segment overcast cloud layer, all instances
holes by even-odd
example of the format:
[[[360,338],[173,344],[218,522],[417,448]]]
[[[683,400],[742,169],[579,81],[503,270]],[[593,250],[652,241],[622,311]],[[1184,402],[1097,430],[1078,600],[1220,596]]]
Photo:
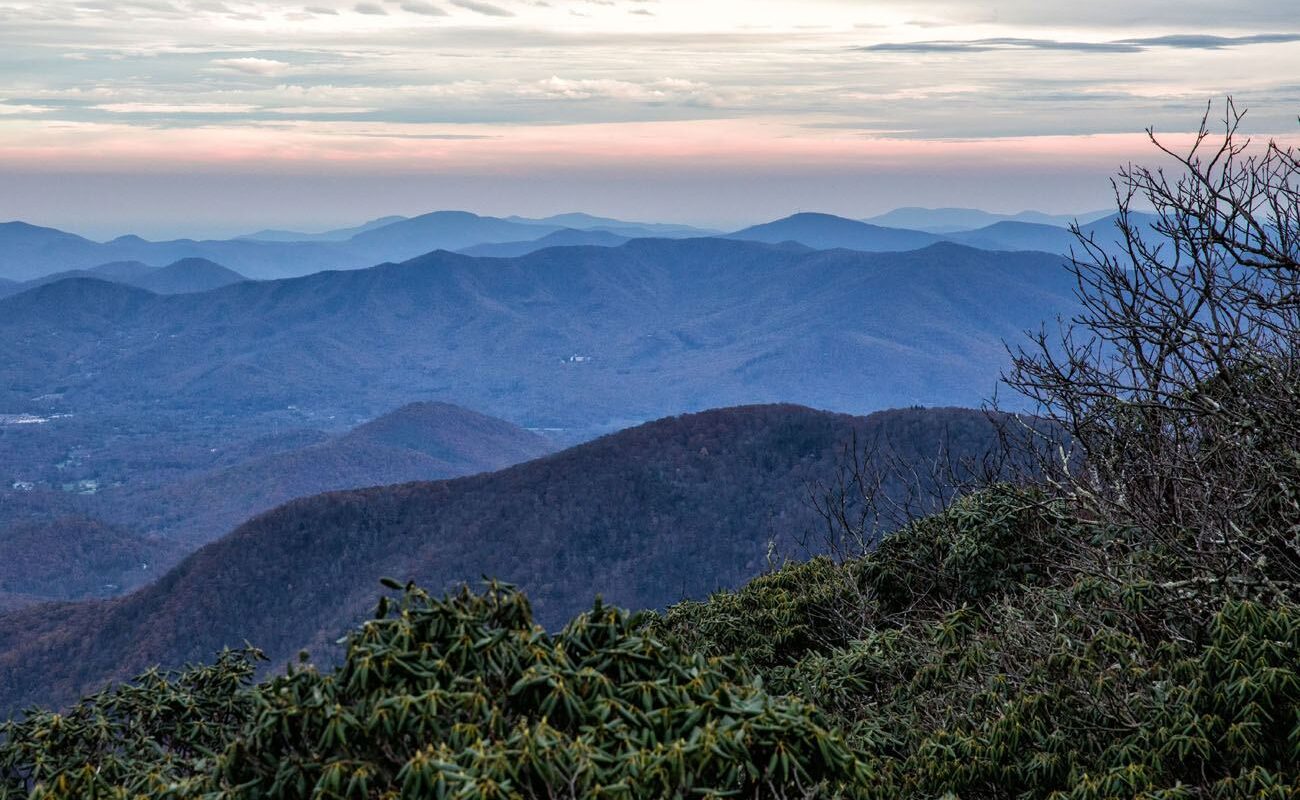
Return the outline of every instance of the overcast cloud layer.
[[[1150,158],[1140,130],[1187,131],[1210,100],[1231,93],[1251,109],[1251,131],[1292,137],[1300,104],[1300,31],[1293,0],[1074,3],[869,0],[310,0],[304,5],[229,0],[0,0],[0,218],[22,218],[88,232],[223,233],[266,224],[323,225],[452,206],[492,213],[546,213],[575,209],[727,225],[811,207],[860,216],[905,204],[982,206],[996,210],[1079,211],[1105,205],[1108,174],[1129,158]]]

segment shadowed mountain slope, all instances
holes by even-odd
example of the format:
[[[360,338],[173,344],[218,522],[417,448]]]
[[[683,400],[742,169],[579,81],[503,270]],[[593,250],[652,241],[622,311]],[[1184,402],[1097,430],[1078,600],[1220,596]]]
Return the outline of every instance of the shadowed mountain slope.
[[[994,443],[993,424],[981,413],[950,409],[894,411],[858,418],[792,406],[761,406],[718,410],[654,422],[499,472],[447,481],[340,492],[295,501],[254,519],[185,560],[155,584],[119,600],[31,608],[0,617],[0,714],[29,702],[61,702],[90,687],[158,662],[172,666],[248,640],[282,663],[304,646],[323,659],[332,657],[336,632],[368,614],[380,576],[415,580],[435,590],[489,574],[527,587],[543,621],[552,625],[588,605],[595,594],[629,607],[655,607],[739,584],[765,568],[772,553],[802,556],[819,542],[802,538],[817,527],[806,498],[808,482],[832,480],[851,441],[922,468],[946,449],[957,455],[980,455]],[[900,497],[902,484],[889,483],[887,490]]]
[[[159,537],[142,536],[129,529],[86,518],[70,517],[47,523],[33,522],[7,526],[0,535],[0,610],[40,601],[65,600],[112,596],[126,589],[133,589],[157,577],[163,566],[173,563],[178,551],[176,544]]]

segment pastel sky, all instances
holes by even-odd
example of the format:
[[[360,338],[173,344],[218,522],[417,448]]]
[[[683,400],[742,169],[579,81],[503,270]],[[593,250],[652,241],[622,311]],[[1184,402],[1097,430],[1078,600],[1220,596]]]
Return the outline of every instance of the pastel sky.
[[[994,0],[306,0],[306,5],[236,0],[0,0],[0,219],[19,218],[103,237],[131,230],[148,236],[229,234],[272,225],[314,228],[442,208],[538,215],[577,210],[634,218],[730,226],[812,209],[862,217],[902,205],[976,206],[998,211],[1082,212],[1109,205],[1109,177],[1122,162],[1155,158],[1141,133],[1147,125],[1176,136],[1194,125],[1208,100],[1231,94],[1250,109],[1251,133],[1295,138],[1300,107],[1300,24],[1294,0]]]

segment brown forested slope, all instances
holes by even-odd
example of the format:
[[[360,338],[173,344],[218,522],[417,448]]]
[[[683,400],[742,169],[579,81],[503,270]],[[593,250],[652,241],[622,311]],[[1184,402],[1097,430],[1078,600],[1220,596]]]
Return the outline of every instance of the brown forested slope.
[[[940,409],[894,411],[858,418],[793,406],[756,406],[713,411],[654,422],[499,472],[446,481],[333,493],[295,501],[256,518],[182,562],[156,584],[118,600],[28,609],[0,618],[0,711],[32,702],[61,703],[106,680],[131,675],[150,665],[206,659],[223,646],[252,642],[281,662],[305,646],[320,658],[330,658],[335,634],[368,613],[381,575],[415,580],[435,590],[487,574],[520,584],[531,593],[542,621],[551,625],[589,604],[596,593],[628,607],[657,607],[739,584],[766,568],[771,541],[784,554],[802,556],[800,537],[815,527],[815,516],[806,503],[808,482],[831,479],[849,442],[878,443],[913,463],[926,463],[949,443],[956,452],[977,453],[993,441],[992,424],[979,412]]]

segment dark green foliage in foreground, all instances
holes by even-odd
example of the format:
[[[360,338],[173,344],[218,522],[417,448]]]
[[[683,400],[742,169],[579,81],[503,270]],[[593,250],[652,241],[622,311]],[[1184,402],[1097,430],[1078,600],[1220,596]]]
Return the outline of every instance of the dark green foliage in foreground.
[[[1154,581],[1149,577],[1161,546],[1079,520],[1038,491],[996,486],[908,527],[863,558],[837,564],[825,558],[790,566],[702,603],[684,603],[657,618],[598,605],[553,636],[535,625],[525,597],[504,585],[438,600],[412,587],[349,636],[346,663],[328,675],[308,666],[252,686],[252,653],[228,653],[215,665],[168,678],[155,674],[85,701],[63,717],[42,712],[7,728],[0,769],[10,777],[1,797],[78,797],[647,797],[1280,798],[1300,795],[1300,605],[1288,598],[1253,596],[1233,582]]]
[[[735,655],[758,667],[789,666],[809,653],[847,646],[867,628],[891,628],[903,623],[919,608],[953,608],[1027,586],[1044,584],[1074,540],[1086,533],[1065,516],[1063,510],[1035,492],[1006,489],[976,495],[935,516],[924,518],[884,540],[872,555],[836,565],[824,557],[758,578],[739,592],[715,594],[707,603],[686,602],[675,606],[658,625],[674,631],[688,648]]]
[[[33,779],[37,797],[115,796],[260,798],[337,797],[486,798],[799,797],[837,795],[862,782],[861,766],[838,735],[826,729],[813,706],[794,698],[773,696],[727,660],[687,654],[645,635],[643,617],[598,604],[553,637],[534,624],[527,600],[515,590],[494,584],[484,595],[466,591],[441,601],[409,586],[398,604],[381,601],[379,614],[350,636],[346,663],[330,675],[303,668],[254,687],[243,686],[249,663],[231,654],[213,667],[183,674],[171,685],[151,675],[139,689],[124,688],[85,702],[72,713],[81,723],[66,736],[67,718],[43,713],[9,729],[10,745],[0,750],[0,768],[13,775],[0,797],[22,796]],[[213,676],[221,677],[228,704],[217,709],[195,701],[190,686]],[[211,710],[206,726],[186,716],[174,724],[168,714],[176,706]],[[98,708],[130,708],[102,722]],[[165,725],[154,722],[153,706],[165,708]],[[127,745],[115,751],[109,743],[118,737]]]
[[[735,652],[765,675],[769,689],[809,698],[840,725],[874,778],[862,791],[871,797],[1291,797],[1300,792],[1300,606],[1289,600],[1245,596],[1219,587],[1149,580],[1143,566],[1155,556],[1123,536],[1079,523],[1035,493],[1001,488],[971,498],[892,537],[872,556],[838,565],[824,559],[783,569],[733,593],[678,606],[656,624],[657,633],[706,652]],[[1104,562],[1103,553],[1124,552],[1129,563]]]
[[[205,769],[205,758],[223,750],[254,710],[254,695],[250,690],[260,653],[252,649],[223,652],[214,664],[175,673],[148,672],[130,684],[111,688],[87,698],[65,714],[42,711],[30,713],[24,720],[0,726],[0,798],[25,796],[27,787],[36,786],[35,796],[91,797],[96,796],[133,796],[150,793],[164,783],[191,778]]]

